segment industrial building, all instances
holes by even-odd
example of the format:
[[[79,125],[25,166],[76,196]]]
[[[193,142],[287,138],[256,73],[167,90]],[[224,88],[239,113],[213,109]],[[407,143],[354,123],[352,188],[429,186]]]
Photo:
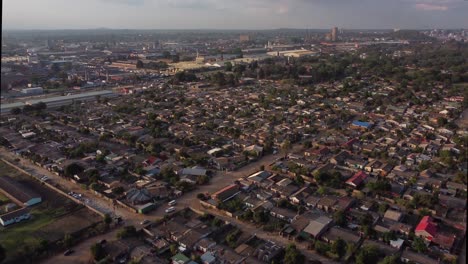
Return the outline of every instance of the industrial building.
[[[8,197],[12,200],[21,205],[26,207],[34,205],[42,202],[41,196],[32,190],[21,184],[15,180],[7,176],[0,176],[0,190]]]
[[[9,212],[2,215],[0,215],[0,223],[2,226],[6,226],[15,223],[17,223],[30,218],[30,212],[29,208],[22,208],[15,211]]]
[[[21,90],[21,93],[28,95],[35,95],[42,94],[43,92],[43,88],[41,87],[33,87],[29,88],[25,88]]]
[[[303,49],[299,49],[297,50],[292,50],[280,51],[276,51],[268,52],[267,54],[271,56],[286,57],[297,57],[295,58],[309,56],[314,56],[318,53],[313,51]]]

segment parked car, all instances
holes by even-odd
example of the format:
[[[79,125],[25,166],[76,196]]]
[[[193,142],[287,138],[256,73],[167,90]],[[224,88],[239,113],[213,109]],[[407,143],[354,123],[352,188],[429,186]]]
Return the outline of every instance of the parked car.
[[[164,211],[166,212],[164,213],[170,213],[175,211],[175,207],[170,207]]]
[[[145,225],[149,223],[150,223],[150,221],[146,219],[147,220],[145,220],[139,223],[142,225]]]
[[[176,200],[173,200],[169,202],[168,205],[172,207],[172,206],[176,205]]]
[[[74,254],[74,250],[73,249],[69,249],[64,252],[64,256],[68,256],[72,254],[73,252]]]

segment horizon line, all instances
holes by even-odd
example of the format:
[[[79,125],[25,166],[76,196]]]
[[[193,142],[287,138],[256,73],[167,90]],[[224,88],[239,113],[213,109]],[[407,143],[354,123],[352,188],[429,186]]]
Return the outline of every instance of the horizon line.
[[[285,30],[328,30],[334,27],[318,28],[308,28],[296,27],[262,28],[255,29],[235,28],[218,29],[214,28],[117,28],[98,27],[94,28],[54,28],[56,29],[48,28],[2,28],[2,32],[7,31],[68,31],[91,30],[127,30],[136,31],[140,30],[145,31],[157,30],[178,31],[188,31],[192,30],[194,31],[201,30],[210,31],[208,30],[216,31],[220,31],[224,30],[229,31],[262,31]],[[416,28],[350,28],[338,27],[339,29],[346,30],[396,30],[394,29],[403,30],[429,30],[434,29],[457,30],[464,30],[468,29],[463,27],[455,28],[457,27],[450,27]]]

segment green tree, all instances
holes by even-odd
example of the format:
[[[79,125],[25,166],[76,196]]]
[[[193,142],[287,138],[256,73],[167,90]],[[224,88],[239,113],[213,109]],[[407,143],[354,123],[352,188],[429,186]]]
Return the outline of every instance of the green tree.
[[[225,62],[224,66],[225,64],[225,70],[228,71],[232,71],[232,69],[233,67],[231,62]]]
[[[342,210],[337,210],[333,215],[333,219],[336,224],[342,227],[346,226],[347,221],[346,219],[346,215],[344,211]]]
[[[65,167],[64,172],[65,176],[72,177],[81,173],[85,170],[84,169],[80,164],[76,163],[72,163]]]
[[[419,237],[415,237],[412,244],[412,248],[419,253],[423,253],[427,251],[427,247],[423,239],[424,238]]]
[[[325,255],[329,250],[330,252],[330,247],[329,245],[325,243],[320,241],[316,241],[314,246],[317,253],[322,254],[320,255]]]
[[[397,257],[399,256],[387,256],[381,261],[377,263],[380,264],[400,264],[401,262],[399,258]]]
[[[63,243],[66,248],[70,248],[73,244],[73,237],[69,234],[65,234],[64,238],[63,239]]]
[[[298,250],[294,244],[290,244],[286,247],[285,252],[285,253],[283,261],[284,264],[300,264],[305,262],[305,258],[303,254]]]
[[[333,242],[331,246],[331,250],[334,254],[339,255],[337,256],[341,259],[346,253],[346,250],[347,244],[343,239],[339,238],[337,240]]]
[[[281,150],[283,153],[285,158],[286,158],[291,148],[292,148],[291,143],[289,140],[286,140],[282,142],[281,146]]]
[[[381,253],[378,247],[374,246],[363,246],[359,252],[356,257],[356,264],[373,264],[377,262],[381,255]]]
[[[94,259],[94,260],[99,261],[105,258],[106,254],[104,249],[100,243],[94,243],[90,248],[91,253]]]
[[[104,218],[104,222],[106,225],[110,225],[112,222],[112,218],[109,214],[105,214]]]
[[[253,217],[254,222],[259,223],[264,223],[268,222],[269,218],[269,214],[265,211],[262,210],[254,212]]]
[[[172,255],[176,255],[178,250],[177,249],[177,245],[175,244],[171,244],[169,248]]]
[[[118,239],[122,239],[124,238],[136,236],[137,234],[136,228],[133,226],[127,226],[123,228],[117,233],[117,237]]]

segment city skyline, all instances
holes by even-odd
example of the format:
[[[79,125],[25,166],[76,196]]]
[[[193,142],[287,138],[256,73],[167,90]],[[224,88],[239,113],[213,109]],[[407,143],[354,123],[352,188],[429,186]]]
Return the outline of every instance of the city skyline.
[[[445,28],[462,28],[468,26],[468,20],[465,15],[468,11],[468,2],[461,0],[401,0],[389,1],[377,0],[347,1],[333,0],[329,1],[319,0],[256,0],[252,1],[194,0],[185,1],[179,0],[85,0],[77,2],[66,0],[61,1],[57,0],[36,1],[24,0],[17,1],[7,0],[3,2],[2,24],[4,30],[51,29],[91,29],[100,28],[123,29],[250,29],[255,30],[285,28],[314,28],[321,29],[335,27],[350,29],[389,29],[393,28],[410,29]]]

